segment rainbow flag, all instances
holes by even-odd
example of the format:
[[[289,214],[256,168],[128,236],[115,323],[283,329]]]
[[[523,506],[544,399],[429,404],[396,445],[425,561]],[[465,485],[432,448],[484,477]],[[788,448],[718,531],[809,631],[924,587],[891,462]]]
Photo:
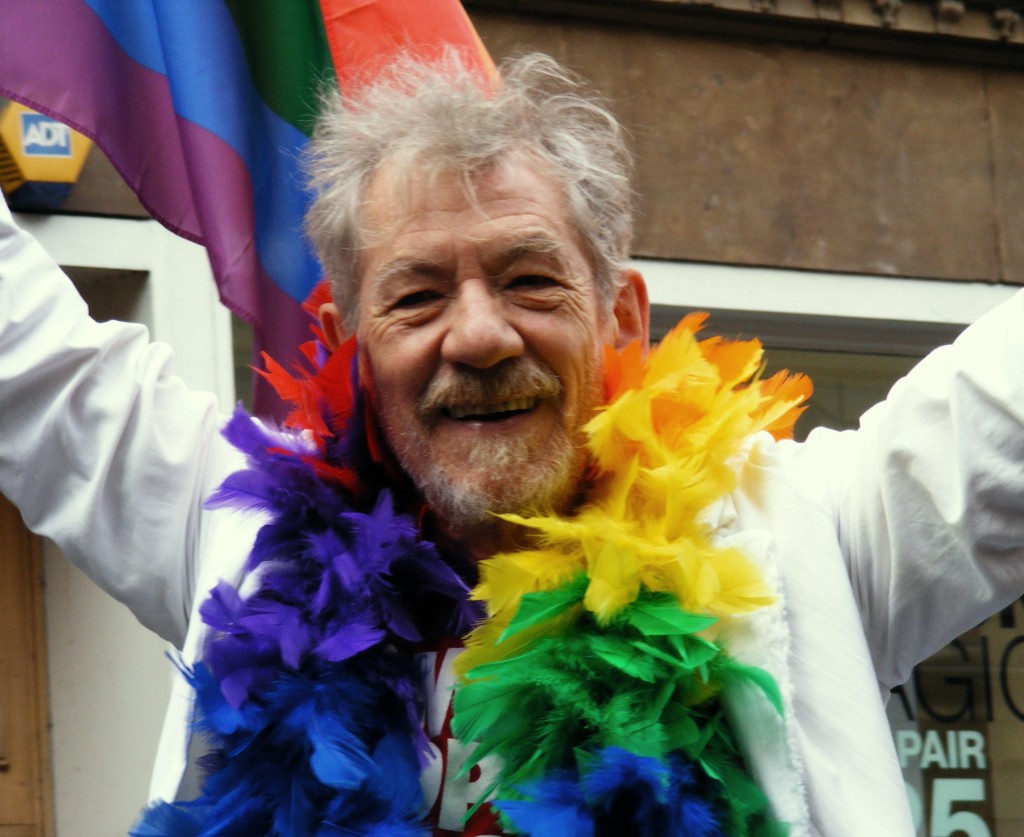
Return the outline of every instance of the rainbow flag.
[[[319,265],[300,231],[308,199],[299,161],[314,121],[317,90],[325,83],[339,83],[343,90],[401,49],[429,56],[452,44],[467,49],[488,73],[493,66],[458,0],[4,0],[0,5],[0,94],[63,121],[99,144],[151,215],[173,231],[206,246],[223,303],[254,326],[257,348],[287,362],[309,336],[308,319],[299,306],[320,278]],[[279,403],[269,390],[257,391],[257,412],[278,413]]]

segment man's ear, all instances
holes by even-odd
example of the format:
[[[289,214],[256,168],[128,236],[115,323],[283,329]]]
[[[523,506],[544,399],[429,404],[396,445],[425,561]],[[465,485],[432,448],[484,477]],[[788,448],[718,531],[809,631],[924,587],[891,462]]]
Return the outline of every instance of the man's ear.
[[[321,305],[318,312],[319,321],[329,350],[334,351],[347,339],[348,335],[338,308],[334,302],[328,302]]]
[[[616,349],[622,349],[635,340],[640,341],[641,347],[646,351],[649,338],[649,303],[646,284],[641,274],[636,269],[624,269],[620,275],[620,285],[617,291],[613,309],[614,331],[611,342]]]

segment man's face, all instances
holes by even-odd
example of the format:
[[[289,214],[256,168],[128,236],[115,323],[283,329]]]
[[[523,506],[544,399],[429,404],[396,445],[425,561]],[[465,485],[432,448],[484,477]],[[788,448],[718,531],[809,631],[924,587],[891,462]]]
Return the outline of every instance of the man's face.
[[[475,180],[475,201],[455,176],[441,177],[429,186],[413,177],[407,204],[392,199],[401,181],[385,168],[373,180],[367,194],[366,226],[373,244],[362,256],[358,327],[364,373],[374,389],[383,430],[396,456],[445,524],[456,530],[488,522],[491,511],[525,511],[537,505],[563,509],[577,489],[586,461],[578,429],[592,415],[600,389],[601,345],[609,338],[609,316],[602,315],[592,272],[559,189],[551,179],[522,161],[489,170]]]

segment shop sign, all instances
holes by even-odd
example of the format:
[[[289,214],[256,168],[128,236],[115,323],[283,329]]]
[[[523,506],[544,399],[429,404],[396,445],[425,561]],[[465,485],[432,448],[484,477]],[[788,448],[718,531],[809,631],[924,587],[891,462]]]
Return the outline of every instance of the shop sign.
[[[1020,834],[1024,818],[1024,776],[1020,768],[1020,753],[1024,751],[1024,618],[1020,602],[947,646],[916,669],[910,682],[894,691],[887,712],[919,837],[1005,837]]]

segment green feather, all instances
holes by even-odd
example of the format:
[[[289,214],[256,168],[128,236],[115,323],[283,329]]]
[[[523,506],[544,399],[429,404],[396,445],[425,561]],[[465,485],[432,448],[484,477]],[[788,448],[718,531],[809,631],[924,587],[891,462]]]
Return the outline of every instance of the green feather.
[[[588,645],[591,652],[601,660],[623,674],[647,683],[654,683],[660,677],[666,676],[667,668],[665,662],[650,654],[633,642],[626,638],[604,634],[596,634],[588,638]]]
[[[665,753],[679,750],[692,754],[701,738],[701,730],[691,712],[686,707],[676,706],[668,709],[663,719],[662,732]]]
[[[669,594],[648,594],[640,597],[625,610],[623,618],[643,635],[647,637],[697,633],[710,627],[720,620],[715,617],[697,615],[689,613],[681,609],[677,600]]]
[[[781,696],[768,672],[732,661],[720,646],[698,635],[718,620],[685,612],[671,596],[644,591],[608,625],[602,626],[581,606],[586,580],[579,578],[559,589],[526,595],[502,639],[531,628],[530,641],[512,655],[478,666],[469,672],[455,694],[453,732],[463,740],[483,740],[463,766],[463,773],[492,752],[503,762],[496,789],[502,798],[516,798],[516,789],[554,770],[579,770],[590,754],[606,747],[617,747],[666,761],[672,753],[682,754],[711,780],[732,834],[752,837],[767,803],[745,771],[716,696],[720,691],[746,683],[755,685],[781,713]],[[764,837],[780,837],[781,833],[765,832]]]
[[[766,671],[758,667],[743,665],[728,659],[729,667],[723,667],[721,674],[722,679],[726,686],[739,680],[745,680],[749,681],[759,688],[764,694],[778,714],[784,714],[783,701],[778,685],[772,676]]]
[[[584,596],[588,580],[584,575],[567,585],[553,590],[531,593],[522,596],[516,614],[499,638],[499,643],[522,630],[555,618],[581,602]]]
[[[716,645],[700,637],[680,635],[681,636],[668,636],[664,639],[687,669],[697,669],[703,671],[704,667],[723,651]],[[702,674],[702,678],[706,679],[706,674]]]

